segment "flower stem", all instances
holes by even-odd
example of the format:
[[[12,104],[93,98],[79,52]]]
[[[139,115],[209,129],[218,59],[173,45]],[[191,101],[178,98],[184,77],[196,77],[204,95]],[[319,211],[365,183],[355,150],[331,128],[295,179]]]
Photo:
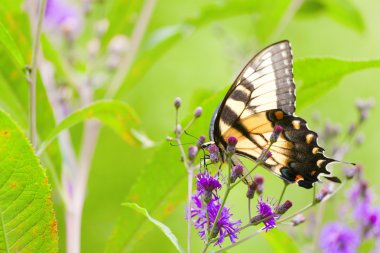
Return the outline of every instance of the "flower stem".
[[[191,208],[192,194],[193,174],[194,169],[189,162],[187,158],[180,139],[181,133],[177,133],[176,135],[176,139],[175,139],[177,143],[181,153],[182,160],[188,174],[188,194],[187,203],[188,207],[187,218],[187,249],[189,253],[191,252]]]
[[[202,251],[203,253],[206,252],[207,248],[208,248],[212,241],[212,240],[211,236],[213,235],[218,221],[224,206],[227,198],[232,188],[231,189],[230,180],[230,174],[232,170],[232,166],[231,154],[228,154],[227,160],[228,162],[229,167],[228,169],[227,188],[221,204],[212,227],[207,237],[207,242],[204,246],[203,250]]]
[[[38,58],[40,45],[40,41],[42,26],[45,10],[47,0],[41,0],[39,5],[38,12],[38,18],[34,36],[33,41],[32,57],[31,64],[31,69],[30,78],[28,78],[30,89],[29,96],[29,123],[30,139],[33,147],[37,146],[36,145],[37,137],[36,113],[36,92],[37,87],[36,86],[38,63]]]
[[[278,206],[282,205],[281,204],[281,202],[283,198],[285,192],[289,184],[288,182],[284,181],[284,186],[282,190],[282,192],[278,201],[277,207]]]
[[[251,200],[252,199],[248,198],[248,211],[249,221],[250,221],[252,217],[251,214]]]
[[[188,218],[187,231],[188,234],[187,239],[187,247],[188,253],[192,252],[191,251],[191,205],[192,197],[191,199],[192,193],[193,175],[193,171],[194,170],[190,169],[188,171],[188,205],[187,220]]]

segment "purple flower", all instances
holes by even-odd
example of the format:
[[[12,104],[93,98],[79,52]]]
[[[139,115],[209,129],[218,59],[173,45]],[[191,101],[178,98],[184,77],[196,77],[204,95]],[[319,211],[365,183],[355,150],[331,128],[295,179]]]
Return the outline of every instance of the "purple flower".
[[[274,129],[270,137],[270,139],[271,143],[275,143],[278,139],[280,135],[283,130],[283,127],[279,125],[275,125],[274,128]]]
[[[359,235],[343,224],[337,223],[330,223],[325,225],[321,232],[320,239],[320,246],[324,253],[353,253],[357,252],[356,250],[360,243]]]
[[[53,31],[57,29],[57,27],[65,34],[71,38],[79,33],[82,28],[82,17],[79,11],[60,0],[48,0],[46,5],[45,14],[45,25]]]
[[[372,207],[369,203],[364,202],[356,205],[354,211],[354,217],[358,222],[362,231],[362,235],[366,238],[375,237],[380,237],[380,209]]]
[[[216,219],[217,214],[219,209],[221,205],[218,198],[213,198],[207,205],[200,199],[199,195],[193,195],[193,202],[194,204],[191,210],[191,217],[197,219],[194,221],[194,225],[198,232],[201,238],[205,241],[207,240],[207,212],[209,219],[209,226],[208,230],[211,231],[213,225]],[[232,222],[230,219],[232,216],[229,209],[224,206],[222,209],[219,219],[217,221],[214,232],[211,238],[219,237],[214,245],[221,245],[223,242],[225,237],[228,236],[231,242],[235,244],[235,239],[237,239],[237,234],[239,231],[239,226],[241,225],[241,221]]]
[[[267,231],[275,227],[276,227],[276,219],[280,217],[281,216],[275,213],[275,209],[271,203],[267,203],[268,201],[268,199],[266,203],[261,197],[259,201],[258,200],[257,210],[259,214],[259,215],[253,218],[253,220],[260,220],[267,219],[263,221],[264,226],[263,230],[265,230]]]
[[[219,151],[218,147],[214,144],[213,144],[209,146],[208,149],[210,155],[209,159],[210,157],[211,162],[216,163],[219,161]]]
[[[380,209],[378,208],[370,208],[367,213],[364,219],[364,235],[367,239],[368,238],[373,236],[379,238],[380,236]]]
[[[201,193],[208,192],[206,191],[210,192],[216,189],[220,189],[221,187],[221,185],[218,179],[211,176],[209,173],[205,172],[206,173],[201,173],[197,175],[197,190]]]
[[[213,191],[221,188],[221,185],[217,178],[212,177],[209,173],[205,172],[206,173],[201,173],[197,175],[197,187],[198,195],[203,194],[204,196],[204,200],[207,204],[211,200],[213,193]]]
[[[365,181],[358,181],[350,190],[348,193],[348,196],[352,205],[355,206],[360,202],[362,202],[369,203],[371,199],[370,193],[368,190],[368,183]]]

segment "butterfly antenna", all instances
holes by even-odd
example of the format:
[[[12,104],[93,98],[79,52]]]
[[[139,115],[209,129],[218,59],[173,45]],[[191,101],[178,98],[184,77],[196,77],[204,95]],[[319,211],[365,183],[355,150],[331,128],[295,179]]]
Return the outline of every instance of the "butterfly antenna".
[[[172,146],[176,146],[174,147],[180,146],[180,145],[176,143],[172,143],[172,141],[169,141],[169,144]],[[194,144],[192,143],[182,143],[181,146],[192,145]]]
[[[189,136],[195,138],[197,140],[199,140],[199,138],[189,133],[185,130],[184,133]]]

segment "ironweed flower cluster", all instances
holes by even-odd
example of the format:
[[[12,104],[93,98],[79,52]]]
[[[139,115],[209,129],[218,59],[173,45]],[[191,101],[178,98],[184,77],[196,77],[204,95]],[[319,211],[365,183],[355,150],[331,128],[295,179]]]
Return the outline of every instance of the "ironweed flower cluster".
[[[360,165],[347,167],[343,171],[347,180],[352,180],[353,182],[350,188],[347,192],[346,201],[340,203],[341,211],[339,211],[339,216],[337,220],[328,223],[323,226],[319,236],[319,245],[324,253],[351,253],[358,252],[361,245],[367,242],[375,242],[380,240],[380,206],[374,203],[374,196],[370,189],[369,184],[363,177],[363,167]],[[358,132],[359,127],[368,119],[369,111],[374,106],[374,102],[371,98],[370,100],[359,100],[355,103],[359,114],[358,120],[350,125],[345,136],[347,141],[351,139],[355,139],[355,146],[360,146],[363,142],[363,135]],[[325,127],[323,139],[325,143],[332,143],[335,148],[334,157],[340,159],[349,151],[350,147],[344,144],[338,145],[335,141],[341,132],[341,128],[328,122]],[[316,201],[321,201],[330,194],[329,189],[325,188],[316,197]],[[379,252],[380,248],[376,248],[376,246],[369,246],[369,250],[373,250],[370,252]]]
[[[257,167],[264,165],[266,161],[272,157],[271,147],[279,138],[284,128],[279,125],[275,125],[268,144],[263,149],[253,167],[247,168],[240,160],[236,153],[239,140],[234,136],[227,137],[226,146],[219,146],[212,142],[207,143],[204,135],[200,136],[194,146],[190,146],[187,153],[184,151],[181,139],[190,127],[202,114],[202,110],[199,106],[194,112],[192,120],[184,127],[178,123],[178,111],[182,104],[181,98],[176,98],[174,102],[176,114],[175,136],[167,139],[176,142],[181,151],[181,158],[188,172],[188,210],[187,214],[188,226],[188,245],[190,245],[190,228],[192,222],[204,244],[202,252],[206,252],[211,245],[222,247],[227,237],[232,244],[216,252],[220,252],[233,247],[261,232],[267,232],[281,225],[297,226],[303,223],[308,219],[302,214],[308,209],[321,203],[323,204],[340,189],[324,185],[318,193],[315,186],[312,194],[311,203],[289,215],[287,214],[293,205],[291,200],[282,201],[289,183],[285,181],[282,192],[278,198],[264,196],[264,177],[255,172]],[[366,191],[366,185],[362,180],[350,195],[355,201],[359,199],[362,204],[355,204],[356,209],[354,213],[355,220],[361,221],[361,236],[367,238],[380,235],[380,208],[368,208],[370,197]],[[359,240],[356,235],[356,230],[335,222],[323,228],[321,238],[328,237],[319,244],[324,252],[349,253],[351,249],[356,249],[359,244]],[[246,198],[248,203],[247,210],[247,217],[237,217],[233,213],[233,208],[227,207],[230,193],[239,183],[245,183],[247,188],[246,196],[241,195],[242,199]],[[325,144],[335,145],[335,156],[344,155],[347,150],[333,141],[341,133],[340,128],[329,123],[326,127],[323,135],[327,138]],[[349,167],[345,173],[347,179],[358,177],[359,167]],[[365,106],[365,116],[359,117],[358,123],[354,124],[355,134],[358,127],[368,116],[368,106]],[[240,238],[242,231],[248,232],[255,226],[259,226],[246,237]],[[256,202],[256,214],[251,217],[251,205]],[[196,181],[196,189],[194,194],[192,187],[194,177]],[[196,158],[201,154],[209,154],[204,157]]]

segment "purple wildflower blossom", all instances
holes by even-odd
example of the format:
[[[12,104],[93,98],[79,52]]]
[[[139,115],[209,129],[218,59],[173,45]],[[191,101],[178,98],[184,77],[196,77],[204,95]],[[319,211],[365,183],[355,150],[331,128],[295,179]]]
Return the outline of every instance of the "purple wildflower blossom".
[[[360,243],[359,235],[343,224],[337,223],[330,223],[325,225],[321,232],[320,241],[320,246],[324,253],[353,253],[357,252],[356,250]]]
[[[360,223],[360,227],[362,231],[362,235],[366,238],[376,237],[380,237],[380,209],[372,207],[369,203],[364,202],[356,205],[354,211],[354,218]]]
[[[258,212],[262,219],[269,218],[262,222],[266,226],[262,229],[267,231],[276,227],[276,219],[280,217],[281,216],[275,213],[275,209],[271,204],[266,202],[261,198],[258,202],[257,209]]]
[[[352,205],[355,206],[360,202],[362,202],[369,203],[371,199],[371,196],[369,191],[367,182],[363,181],[358,181],[350,190],[348,193],[348,196]]]
[[[210,192],[216,189],[220,189],[221,187],[221,185],[218,179],[211,176],[209,173],[205,172],[206,173],[201,173],[197,175],[197,189],[199,192],[200,193]]]
[[[191,210],[191,216],[192,218],[196,217],[196,220],[194,221],[194,225],[198,232],[201,238],[205,241],[207,240],[207,212],[209,219],[209,230],[211,230],[214,222],[215,222],[218,211],[221,205],[218,198],[214,198],[207,204],[207,208],[198,195],[193,195],[193,202],[194,204]],[[215,237],[219,235],[219,238],[214,245],[220,245],[223,243],[225,236],[229,236],[231,242],[235,244],[235,239],[237,239],[237,234],[239,231],[239,226],[241,225],[241,221],[232,222],[230,219],[232,215],[229,208],[223,207],[221,214],[217,222],[213,236]]]
[[[378,208],[370,208],[370,209],[367,214],[364,221],[365,235],[367,238],[373,236],[377,237],[378,239],[380,236],[380,209]]]
[[[45,15],[46,26],[53,31],[57,28],[62,29],[63,32],[67,32],[69,36],[74,36],[78,34],[82,28],[82,17],[78,10],[73,7],[68,5],[60,0],[48,0],[46,4]]]

